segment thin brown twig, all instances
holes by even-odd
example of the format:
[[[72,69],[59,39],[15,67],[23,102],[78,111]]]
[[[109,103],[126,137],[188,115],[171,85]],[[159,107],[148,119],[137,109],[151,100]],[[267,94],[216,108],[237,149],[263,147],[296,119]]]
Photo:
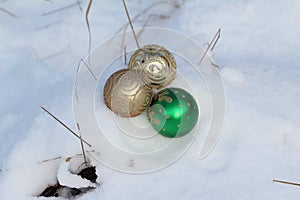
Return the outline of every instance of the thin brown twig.
[[[90,65],[90,56],[91,48],[92,38],[91,29],[89,21],[89,15],[93,1],[94,0],[89,0],[89,2],[86,12],[85,16],[87,28],[88,28],[89,39],[88,54],[89,54],[88,58],[88,62]]]
[[[88,166],[88,162],[87,161],[85,152],[83,144],[82,136],[80,134],[80,139],[82,151],[84,159],[84,163],[87,167]]]
[[[81,134],[80,134],[80,138],[81,148],[84,160],[84,164],[87,166],[88,166],[85,152],[83,144],[83,142]],[[79,134],[80,132],[80,127],[79,123],[77,123],[77,127]]]
[[[59,157],[56,157],[40,161],[39,161],[33,164],[41,164],[49,162],[54,161],[61,159],[63,159],[63,157],[61,156],[57,156]],[[7,171],[13,170],[11,169],[0,169],[0,173]],[[85,151],[90,154],[92,153],[95,153],[95,150],[91,150],[89,151]],[[82,154],[83,153],[79,153],[74,156],[81,156]],[[72,157],[74,157],[73,155]]]
[[[164,4],[174,7],[168,14],[158,15],[152,14],[148,16],[144,23],[142,27],[142,30],[139,31],[137,35],[137,37],[138,39],[143,32],[143,28],[147,26],[151,18],[155,18],[156,17],[160,19],[169,19],[171,14],[183,4],[185,2],[179,3],[172,2],[174,3],[167,1],[158,1],[151,4],[147,7],[139,12],[137,15],[133,17],[131,21],[134,22],[138,22],[138,19],[144,15],[152,9],[157,6]],[[125,32],[130,24],[128,22],[122,26],[117,32],[116,30],[116,34],[121,33],[119,32],[123,31],[122,45],[121,46],[123,47],[125,43]]]
[[[38,164],[46,163],[47,162],[53,161],[64,158],[62,156],[58,156],[58,157],[48,159],[36,162]],[[79,153],[74,156],[81,156],[82,154],[83,153]],[[90,152],[95,152],[95,150],[90,150],[92,151],[87,151],[85,152],[92,153]],[[73,155],[72,157],[74,157]]]
[[[76,97],[78,103],[79,101],[77,87],[77,81],[79,73],[79,70],[82,62],[84,65],[85,66],[86,66],[88,70],[95,80],[97,81],[96,75],[94,73],[89,66],[88,63],[87,63],[82,59],[80,59],[80,60],[77,67],[76,77],[75,82],[75,86],[74,86]]]
[[[56,160],[61,159],[63,158],[60,156],[58,157],[57,157],[49,159],[44,160],[37,162],[37,164],[41,164],[47,162]]]
[[[140,46],[138,41],[137,36],[134,30],[133,24],[131,19],[129,13],[125,0],[122,0],[125,10],[128,20],[129,23],[134,37],[136,44],[138,48],[139,50],[140,48]]]
[[[300,186],[300,183],[288,182],[289,181],[275,180],[274,178],[273,182],[285,184],[297,186]]]
[[[71,133],[76,137],[79,139],[80,139],[80,136],[78,135],[65,124],[51,113],[46,109],[44,107],[40,107],[48,114],[58,122],[64,127]],[[89,143],[82,139],[84,143],[88,145],[90,148],[91,146]]]
[[[154,7],[160,5],[160,4],[164,4],[167,2],[163,1],[157,1],[159,2],[155,2],[151,4],[147,7],[141,11],[135,16],[131,19],[133,23],[135,20],[136,22],[136,20],[147,12]],[[122,26],[116,33],[118,33],[125,29],[125,30],[128,28],[126,28],[129,24],[129,22],[128,22]]]
[[[220,35],[221,29],[219,28],[217,32],[213,38],[209,45],[202,56],[198,64],[199,66],[203,60],[207,54],[207,53],[209,50],[213,50],[213,49],[218,41],[220,37]]]

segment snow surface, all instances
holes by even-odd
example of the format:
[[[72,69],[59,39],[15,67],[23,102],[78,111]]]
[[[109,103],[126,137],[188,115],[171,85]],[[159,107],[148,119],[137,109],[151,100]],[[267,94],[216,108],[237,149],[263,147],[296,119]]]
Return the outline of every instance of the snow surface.
[[[85,167],[85,166],[82,162],[82,156],[80,155],[81,156],[73,157],[69,160],[70,159],[61,162],[57,171],[57,179],[60,184],[64,186],[66,186],[70,188],[77,188],[77,189],[90,187],[92,188],[96,188],[98,184],[93,183],[90,181],[86,179],[81,178],[80,176],[75,173],[77,173]]]
[[[297,154],[300,150],[300,120],[299,115],[300,89],[300,59],[299,54],[300,42],[298,38],[300,34],[300,3],[296,0],[281,1],[277,0],[228,1],[223,0],[205,1],[188,0],[168,18],[164,20],[153,17],[147,25],[175,29],[191,36],[202,43],[208,42],[219,28],[222,28],[222,36],[214,52],[217,64],[221,67],[220,73],[224,80],[227,98],[227,114],[225,127],[221,139],[210,156],[203,160],[197,160],[197,154],[201,141],[196,140],[194,144],[182,158],[166,169],[153,173],[141,175],[134,175],[117,172],[99,164],[97,168],[102,185],[97,189],[78,198],[83,200],[98,199],[239,199],[298,199],[300,195],[300,188],[272,183],[273,178],[300,182],[299,158]],[[71,104],[73,84],[79,59],[86,57],[88,46],[88,37],[83,11],[87,5],[87,1],[80,1],[80,6],[76,5],[62,11],[46,14],[53,10],[76,3],[70,0],[33,1],[19,1],[8,0],[0,2],[0,7],[12,12],[18,17],[13,17],[0,10],[0,64],[0,93],[1,99],[0,114],[0,169],[0,200],[32,199],[48,185],[54,183],[60,160],[40,164],[36,162],[59,156],[66,157],[80,153],[80,144],[75,138],[42,111],[39,106],[45,106],[75,130]],[[94,1],[90,17],[94,47],[115,32],[127,22],[121,1],[105,1]],[[159,5],[146,13],[135,26],[140,28],[151,14],[167,13],[172,9],[166,5]],[[149,5],[150,1],[128,1],[130,12],[133,17]]]

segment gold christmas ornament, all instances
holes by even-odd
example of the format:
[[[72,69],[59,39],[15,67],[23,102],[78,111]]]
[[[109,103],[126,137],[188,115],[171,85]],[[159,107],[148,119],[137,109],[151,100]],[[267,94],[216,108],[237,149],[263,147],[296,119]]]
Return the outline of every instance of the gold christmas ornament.
[[[171,83],[171,81],[175,78],[176,72],[176,63],[175,59],[170,51],[163,47],[156,45],[147,45],[134,52],[130,59],[128,66],[129,69],[139,69],[144,70],[150,80],[150,87],[152,88],[159,89],[166,86]]]
[[[105,105],[116,114],[122,117],[134,117],[140,114],[148,108],[151,102],[152,98],[152,90],[147,83],[149,83],[147,76],[144,71],[140,70],[121,69],[112,74],[108,79],[104,87],[104,92],[103,90]]]

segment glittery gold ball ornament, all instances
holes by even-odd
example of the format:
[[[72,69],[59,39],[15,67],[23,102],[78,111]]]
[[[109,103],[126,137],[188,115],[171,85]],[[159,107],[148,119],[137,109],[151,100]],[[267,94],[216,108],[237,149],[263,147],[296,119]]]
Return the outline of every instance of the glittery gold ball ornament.
[[[104,99],[106,106],[116,114],[122,117],[134,117],[140,114],[148,108],[151,102],[152,96],[152,89],[146,84],[148,81],[147,77],[144,71],[138,70],[120,69],[122,70],[117,71],[110,76],[105,84],[103,93],[104,95]]]
[[[198,108],[197,103],[191,94],[184,90],[179,88],[166,88],[161,91],[155,95],[152,101],[151,105],[148,110],[148,117],[153,128],[163,136],[172,138],[177,137],[183,136],[187,134],[193,129],[196,124],[198,120],[199,112]]]
[[[129,61],[128,66],[129,69],[140,69],[145,71],[150,80],[150,87],[157,89],[164,87],[171,83],[171,81],[175,78],[176,72],[176,63],[175,59],[170,51],[163,47],[156,45],[147,45],[134,52]]]

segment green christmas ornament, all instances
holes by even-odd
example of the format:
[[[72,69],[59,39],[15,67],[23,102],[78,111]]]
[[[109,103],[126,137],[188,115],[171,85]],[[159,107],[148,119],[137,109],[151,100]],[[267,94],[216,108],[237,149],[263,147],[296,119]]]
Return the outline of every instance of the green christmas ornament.
[[[148,117],[153,128],[163,136],[172,138],[177,137],[181,137],[189,133],[194,127],[198,121],[199,111],[197,103],[191,94],[184,90],[179,88],[167,88],[162,90],[154,96],[153,100],[148,110]]]

